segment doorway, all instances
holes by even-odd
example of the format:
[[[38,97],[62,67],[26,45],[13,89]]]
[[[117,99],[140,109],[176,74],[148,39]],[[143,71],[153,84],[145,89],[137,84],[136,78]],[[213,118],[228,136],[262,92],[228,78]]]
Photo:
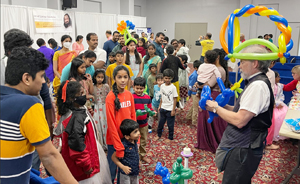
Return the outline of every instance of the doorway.
[[[201,45],[200,47],[195,45],[195,41],[198,40],[198,39],[200,35],[205,36],[207,32],[207,23],[175,23],[175,37],[177,40],[182,39],[184,39],[186,42],[186,47],[190,48],[189,49],[189,54],[191,58],[191,62],[196,61],[194,60],[199,60],[201,55],[202,49]]]

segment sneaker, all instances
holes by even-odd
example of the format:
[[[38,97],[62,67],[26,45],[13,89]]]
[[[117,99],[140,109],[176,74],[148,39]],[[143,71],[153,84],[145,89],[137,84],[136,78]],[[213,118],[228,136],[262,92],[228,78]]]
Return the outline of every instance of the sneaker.
[[[148,133],[152,133],[152,129],[148,129]]]

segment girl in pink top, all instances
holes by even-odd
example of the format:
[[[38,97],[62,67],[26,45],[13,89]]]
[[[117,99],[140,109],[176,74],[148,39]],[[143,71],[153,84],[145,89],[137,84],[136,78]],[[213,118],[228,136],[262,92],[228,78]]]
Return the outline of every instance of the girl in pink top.
[[[83,39],[83,36],[82,35],[78,35],[76,39],[76,43],[75,41],[72,46],[72,50],[76,52],[77,54],[78,56],[80,52],[84,50],[84,47],[82,43]]]

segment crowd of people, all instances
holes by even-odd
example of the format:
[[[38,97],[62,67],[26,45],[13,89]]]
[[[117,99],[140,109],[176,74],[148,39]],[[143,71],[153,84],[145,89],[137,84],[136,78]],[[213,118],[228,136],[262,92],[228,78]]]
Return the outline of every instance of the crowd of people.
[[[61,48],[53,38],[48,40],[49,49],[43,38],[36,39],[39,50],[31,48],[33,41],[26,32],[16,29],[11,29],[4,34],[5,57],[1,59],[1,125],[1,170],[0,175],[2,183],[22,183],[29,180],[31,166],[39,171],[41,161],[47,170],[47,174],[52,176],[61,183],[113,183],[117,175],[117,183],[138,183],[139,162],[151,163],[147,155],[148,133],[158,131],[154,141],[164,140],[167,144],[176,138],[174,127],[176,116],[176,109],[183,110],[187,101],[191,101],[192,106],[186,116],[197,129],[197,139],[196,148],[216,153],[216,165],[219,172],[224,171],[223,183],[249,183],[257,169],[263,154],[264,142],[267,138],[267,149],[280,149],[272,142],[285,138],[277,135],[288,107],[284,103],[283,91],[292,91],[295,96],[299,95],[300,87],[300,65],[296,66],[292,69],[293,81],[289,84],[280,84],[280,75],[270,69],[277,61],[241,60],[239,68],[245,81],[244,91],[237,100],[236,105],[220,107],[214,100],[221,92],[216,78],[221,78],[227,88],[231,86],[228,68],[224,50],[215,48],[211,33],[199,37],[195,44],[202,47],[202,52],[199,60],[191,61],[184,39],[172,39],[169,45],[169,39],[163,32],[151,33],[148,39],[144,32],[139,36],[134,32],[128,37],[116,32],[106,31],[107,40],[102,49],[98,47],[98,37],[96,33],[87,33],[86,38],[88,49],[83,48],[83,36],[78,35],[74,44],[70,35],[62,35],[61,40]],[[212,100],[206,103],[206,111],[198,106],[203,86],[210,86]],[[266,48],[253,44],[242,51],[246,53],[267,53]],[[211,124],[207,123],[210,111],[218,114]],[[161,137],[166,121],[168,128],[168,138]],[[58,149],[54,148],[51,141],[54,137],[60,140]],[[137,110],[148,113],[147,108],[154,114],[136,114]],[[191,62],[191,74],[186,70]],[[18,163],[22,163],[20,168],[13,167]],[[241,42],[246,39],[241,35]],[[7,107],[15,107],[13,111]]]

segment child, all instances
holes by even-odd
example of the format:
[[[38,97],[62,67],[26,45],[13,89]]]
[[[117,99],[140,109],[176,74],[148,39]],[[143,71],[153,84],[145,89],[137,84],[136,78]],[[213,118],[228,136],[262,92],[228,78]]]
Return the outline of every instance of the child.
[[[292,91],[293,95],[294,98],[300,95],[300,65],[297,65],[292,68],[292,75],[294,79],[293,81],[288,84],[284,85],[283,90],[286,91]]]
[[[146,54],[146,50],[147,48],[145,43],[145,39],[144,38],[140,38],[139,37],[137,50],[141,55],[143,58]]]
[[[91,110],[91,99],[93,102],[94,98],[93,95],[90,94],[93,94],[94,89],[92,79],[90,74],[85,74],[86,70],[86,64],[82,59],[78,58],[74,58],[72,61],[71,67],[69,75],[69,80],[73,81],[77,81],[82,85],[84,89],[84,93],[86,96],[87,101],[86,106]]]
[[[184,55],[187,57],[187,60],[186,60],[189,64],[190,60],[190,57],[188,53],[189,52],[189,48],[186,47],[186,43],[184,39],[180,39],[179,41],[178,39],[178,45],[176,54],[177,56]]]
[[[93,183],[106,183],[110,181],[108,166],[107,160],[105,159],[105,154],[98,141],[97,134],[95,130],[95,124],[92,117],[88,112],[84,105],[86,102],[86,97],[84,94],[84,90],[82,86],[79,82],[66,80],[68,81],[63,82],[59,88],[57,94],[57,100],[58,114],[63,116],[71,111],[68,117],[61,122],[62,129],[61,130],[60,135],[62,139],[62,145],[61,154],[71,173],[80,184]]]
[[[154,93],[153,93],[154,95],[152,101],[152,106],[153,110],[155,110],[157,112],[158,122],[160,121],[160,114],[158,110],[159,105],[160,103],[161,97],[160,88],[163,83],[164,83],[163,79],[163,75],[162,73],[158,73],[156,76],[156,83],[158,84],[154,85]],[[154,117],[149,116],[151,117],[149,117],[148,126],[148,132],[150,133],[152,132],[152,128],[154,121]]]
[[[95,101],[94,112],[94,117],[93,115],[96,124],[99,135],[99,141],[102,146],[104,150],[107,150],[106,139],[107,126],[106,115],[105,101],[108,94],[110,90],[109,86],[106,83],[105,71],[101,69],[97,69],[94,74],[93,78],[94,88],[94,97]]]
[[[149,95],[151,98],[152,101],[154,90],[154,84],[156,80],[157,66],[155,64],[151,64],[149,65],[149,69],[151,73],[152,74],[148,77],[147,82],[147,87],[149,91]]]
[[[191,120],[193,125],[197,125],[198,113],[198,104],[200,99],[199,96],[196,95],[197,89],[193,87],[194,85],[197,81],[197,77],[198,77],[197,73],[198,69],[201,64],[201,62],[200,60],[196,60],[193,62],[194,72],[190,75],[189,80],[189,88],[188,95],[190,99],[192,99],[193,104],[189,111],[188,112],[187,116],[186,114],[186,119]]]
[[[161,85],[161,87],[160,92],[162,96],[158,110],[159,110],[160,114],[160,119],[157,132],[158,136],[153,140],[157,140],[161,137],[163,128],[166,121],[167,121],[168,128],[169,130],[169,134],[168,139],[164,142],[168,143],[172,140],[173,140],[174,129],[175,115],[175,110],[178,94],[176,88],[171,82],[171,81],[174,77],[174,72],[170,69],[165,69],[163,73],[163,78],[165,83]]]
[[[115,178],[117,167],[112,161],[111,156],[115,151],[118,158],[124,158],[124,147],[122,144],[121,139],[124,137],[119,128],[121,123],[125,119],[131,119],[136,121],[136,116],[135,112],[134,99],[131,93],[125,89],[130,79],[130,75],[129,71],[127,67],[122,65],[119,65],[114,69],[113,74],[114,83],[112,89],[107,96],[106,101],[106,109],[107,125],[108,127],[107,132],[106,139],[108,150],[107,157],[110,169],[112,184]]]
[[[129,78],[128,83],[125,88],[127,90],[128,88],[129,90],[131,85],[130,79],[132,77],[133,77],[133,73],[131,69],[131,67],[126,64],[123,63],[124,59],[124,52],[120,50],[116,52],[116,62],[108,66],[106,70],[106,76],[108,77],[107,81],[110,88],[111,90],[112,88],[112,87],[115,81],[114,80],[113,76],[113,72],[116,67],[120,65],[122,65],[128,68],[130,74],[130,78]]]
[[[138,151],[137,142],[140,136],[139,127],[138,123],[131,119],[126,119],[121,122],[120,128],[121,132],[124,136],[121,141],[125,149],[124,152],[125,152],[124,156],[121,160],[116,156],[116,152],[113,153],[112,158],[113,162],[121,169],[120,172],[120,184],[138,184],[139,182],[138,178],[139,172],[139,158]]]
[[[110,52],[109,57],[109,64],[108,65],[115,63],[116,59],[116,53],[114,52]]]
[[[275,103],[275,107],[273,111],[272,125],[273,123],[274,125],[274,135],[273,140],[276,141],[277,141],[285,139],[287,138],[279,135],[279,131],[284,120],[287,112],[288,108],[284,102],[283,102],[285,98],[283,92],[283,84],[279,83],[281,78],[280,77],[279,73],[275,71],[275,84],[274,89]]]
[[[145,110],[144,105],[147,104],[148,108],[150,108],[152,110],[151,104],[151,100],[149,96],[143,93],[143,92],[145,89],[146,84],[146,80],[142,77],[137,77],[134,81],[134,92],[133,96],[136,110],[140,109],[141,110]],[[146,163],[150,163],[150,159],[145,157],[146,155],[147,136],[148,134],[148,123],[147,114],[136,117],[139,125],[139,130],[141,134],[140,142],[139,153],[141,160],[145,161]]]
[[[179,93],[180,97],[179,106],[182,110],[183,109],[185,105],[185,101],[188,96],[188,84],[189,86],[188,79],[188,74],[187,70],[183,70],[179,68],[178,70],[179,84]],[[188,59],[186,55],[180,55],[178,56],[182,64],[182,65],[187,64],[187,61]]]
[[[215,64],[216,62],[217,57],[218,59],[218,54],[214,51],[212,50],[210,50],[205,53],[204,63],[199,67],[197,74],[198,74],[197,81],[200,86],[207,82],[214,74],[216,77],[216,78],[220,77],[221,79],[221,75],[218,69]]]
[[[140,77],[142,74],[143,68],[141,62],[142,64],[142,60],[141,53],[140,55],[136,49],[136,43],[137,43],[135,39],[132,39],[126,44],[127,48],[126,53],[124,59],[124,63],[128,65],[129,65],[132,70],[133,74],[133,77],[131,77],[132,82],[131,82],[133,85],[133,82],[136,77]],[[130,88],[130,90],[133,94],[133,88]],[[133,86],[132,84],[131,86]]]

